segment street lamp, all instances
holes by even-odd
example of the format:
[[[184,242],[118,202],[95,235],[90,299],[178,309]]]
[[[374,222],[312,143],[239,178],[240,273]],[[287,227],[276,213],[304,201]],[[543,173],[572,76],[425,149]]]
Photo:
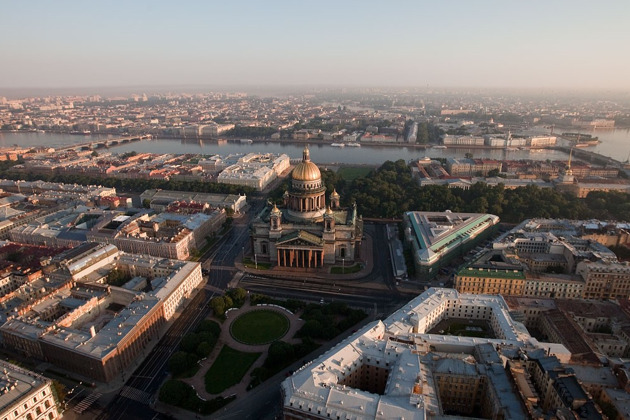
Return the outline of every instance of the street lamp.
[[[254,252],[255,262],[255,267],[257,270],[257,253]]]
[[[345,274],[345,258],[342,258],[342,274]]]

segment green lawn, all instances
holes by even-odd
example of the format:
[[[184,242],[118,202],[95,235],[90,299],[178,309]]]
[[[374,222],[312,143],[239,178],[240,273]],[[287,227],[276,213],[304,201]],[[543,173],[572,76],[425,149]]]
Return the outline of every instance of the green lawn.
[[[351,266],[333,266],[331,269],[331,274],[347,274],[359,272],[361,269],[361,265],[357,263]]]
[[[235,350],[226,345],[221,350],[220,354],[205,375],[206,391],[212,394],[218,394],[222,392],[226,389],[241,382],[242,378],[247,372],[253,363],[257,360],[261,353],[246,353]]]
[[[492,338],[492,335],[488,332],[486,327],[481,325],[475,324],[464,324],[454,323],[448,327],[445,331],[445,335],[450,335],[472,337],[488,338]]]
[[[269,343],[281,338],[285,335],[289,328],[289,321],[287,317],[275,311],[265,310],[260,310],[252,311],[240,316],[232,323],[230,331],[231,335],[238,341],[246,344],[257,345]]]
[[[357,178],[361,177],[365,177],[368,173],[374,169],[369,167],[340,167],[336,173],[341,176],[344,180],[348,181],[352,181]]]
[[[262,270],[267,270],[271,268],[271,264],[267,262],[258,262],[256,265],[255,261],[252,261],[251,258],[243,258],[243,263],[246,267],[251,268]]]

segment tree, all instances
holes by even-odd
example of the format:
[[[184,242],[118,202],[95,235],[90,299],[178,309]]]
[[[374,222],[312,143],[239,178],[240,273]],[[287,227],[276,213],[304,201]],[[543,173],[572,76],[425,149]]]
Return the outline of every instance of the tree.
[[[417,143],[425,144],[428,143],[430,139],[428,126],[429,125],[425,122],[418,124]]]
[[[55,392],[57,399],[57,401],[62,402],[66,398],[67,392],[67,388],[60,382],[56,380],[52,380],[52,387],[54,392]]]
[[[290,344],[283,341],[275,341],[269,346],[267,358],[264,363],[265,367],[272,369],[279,366],[284,366],[288,364],[293,360],[295,356],[294,347]]]
[[[171,379],[164,384],[160,390],[159,395],[159,400],[167,404],[178,406],[188,397],[188,385],[180,381]]]
[[[210,343],[206,341],[200,342],[195,351],[196,352],[197,356],[202,358],[208,356],[212,350],[214,346]]]
[[[231,289],[226,292],[226,293],[233,301],[237,306],[241,306],[245,301],[247,297],[247,292],[245,289],[241,288],[234,288],[236,289]]]
[[[193,354],[183,351],[176,351],[171,357],[168,362],[169,369],[174,376],[177,376],[182,374],[194,367],[198,360],[195,354]]]
[[[210,304],[211,308],[212,308],[215,315],[216,316],[222,316],[225,312],[226,309],[225,302],[222,297],[218,296],[220,297],[215,297],[211,299]]]
[[[208,320],[203,320],[199,325],[196,330],[200,333],[204,332],[208,332],[212,334],[213,336],[217,337],[220,335],[221,329],[220,325],[215,322],[216,321]]]
[[[321,338],[324,334],[324,327],[319,321],[315,320],[308,320],[302,327],[298,332],[298,336],[303,337]]]

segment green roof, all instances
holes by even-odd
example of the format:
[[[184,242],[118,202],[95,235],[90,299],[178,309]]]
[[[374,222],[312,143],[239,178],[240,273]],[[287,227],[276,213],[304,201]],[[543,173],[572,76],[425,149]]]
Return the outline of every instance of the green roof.
[[[510,279],[525,279],[525,273],[520,270],[511,270],[489,269],[478,269],[467,267],[465,267],[457,272],[457,276],[478,277],[503,278]]]

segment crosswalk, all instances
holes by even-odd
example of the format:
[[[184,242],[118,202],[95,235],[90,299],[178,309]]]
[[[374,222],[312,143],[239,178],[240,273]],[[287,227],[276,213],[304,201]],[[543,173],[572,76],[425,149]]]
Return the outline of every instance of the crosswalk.
[[[137,388],[129,386],[124,386],[120,393],[121,396],[140,402],[145,403],[149,401],[151,396],[150,394]]]
[[[214,265],[209,268],[216,270],[219,270],[233,272],[237,271],[236,267],[230,266],[220,266]]]
[[[96,400],[102,396],[102,394],[100,393],[92,393],[89,395],[74,407],[74,411],[79,414],[81,414],[91,406]]]

